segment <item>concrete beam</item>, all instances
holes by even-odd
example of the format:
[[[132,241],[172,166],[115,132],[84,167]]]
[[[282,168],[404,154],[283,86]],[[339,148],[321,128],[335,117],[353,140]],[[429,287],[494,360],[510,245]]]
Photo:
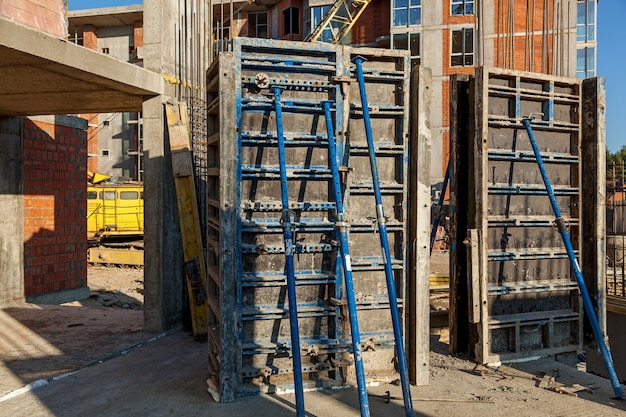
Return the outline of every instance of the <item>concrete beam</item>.
[[[0,115],[9,116],[78,113],[133,112],[141,111],[142,102],[161,93],[164,79],[159,74],[37,31],[4,19],[0,18]]]

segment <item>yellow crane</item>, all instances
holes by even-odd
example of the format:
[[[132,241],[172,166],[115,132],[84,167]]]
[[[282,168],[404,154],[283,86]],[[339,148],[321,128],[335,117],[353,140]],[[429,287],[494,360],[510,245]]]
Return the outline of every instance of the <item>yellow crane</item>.
[[[337,0],[326,13],[318,24],[305,39],[305,41],[312,42],[325,42],[335,44],[341,43],[365,9],[372,0]],[[327,29],[331,35],[330,37],[323,35]]]

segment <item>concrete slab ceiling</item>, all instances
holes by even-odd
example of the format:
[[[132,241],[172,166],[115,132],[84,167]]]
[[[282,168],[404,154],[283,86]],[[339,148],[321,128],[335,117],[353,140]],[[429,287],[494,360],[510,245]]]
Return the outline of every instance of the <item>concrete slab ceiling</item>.
[[[92,113],[141,111],[142,102],[161,93],[163,84],[163,78],[158,74],[89,49],[0,18],[0,115],[5,116]]]

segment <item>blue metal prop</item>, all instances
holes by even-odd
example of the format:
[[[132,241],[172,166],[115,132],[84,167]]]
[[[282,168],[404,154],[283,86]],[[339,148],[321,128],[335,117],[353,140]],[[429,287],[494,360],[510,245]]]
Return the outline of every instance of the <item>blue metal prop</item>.
[[[343,268],[345,284],[345,292],[347,300],[354,358],[361,414],[362,417],[369,417],[370,415],[366,383],[362,354],[362,347],[361,343],[354,290],[351,262],[348,240],[348,224],[345,220],[344,216],[342,200],[342,193],[337,158],[336,146],[330,104],[330,102],[323,102],[328,138],[329,154],[329,160],[333,178],[333,188],[336,206],[337,219],[336,225],[340,243],[340,251]]]
[[[281,103],[281,89],[274,86],[271,90],[274,97],[274,108],[276,115],[276,122],[278,145],[280,180],[281,187],[282,211],[281,221],[285,246],[285,272],[287,284],[287,293],[288,297],[292,360],[293,364],[295,393],[296,399],[296,416],[305,417],[304,395],[298,321],[296,290],[294,259],[294,241],[293,232],[295,217],[289,207],[288,180],[287,176],[285,152],[285,141],[283,133],[283,119]]]
[[[413,417],[413,408],[411,396],[408,369],[402,335],[401,325],[392,266],[386,225],[379,179],[375,148],[371,126],[371,122],[366,91],[362,64],[365,58],[358,56],[352,59],[356,66],[356,74],[360,92],[365,130],[368,147],[369,156],[376,207],[377,224],[383,253],[383,260],[386,278],[397,357],[406,416]]]
[[[602,331],[589,294],[584,281],[583,276],[574,252],[572,244],[559,208],[536,141],[530,124],[531,118],[525,118],[521,121],[527,132],[551,203],[556,218],[555,222],[563,240],[568,256],[574,272],[583,301],[587,316],[592,326],[594,336],[598,344],[606,366],[615,393],[617,397],[623,397],[622,391],[614,366],[610,351],[606,344]]]

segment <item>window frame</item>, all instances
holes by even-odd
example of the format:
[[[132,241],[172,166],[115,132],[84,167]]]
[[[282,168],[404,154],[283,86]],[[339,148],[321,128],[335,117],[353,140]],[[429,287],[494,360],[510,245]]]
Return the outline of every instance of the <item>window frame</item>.
[[[475,65],[475,31],[473,27],[465,27],[463,28],[450,30],[450,67],[471,67]],[[454,52],[455,32],[461,32],[461,52]],[[467,51],[467,45],[466,43],[469,31],[471,31],[471,51]],[[461,64],[454,64],[454,57],[461,57]],[[467,63],[468,58],[471,58],[471,63]]]
[[[450,16],[458,16],[471,15],[475,14],[474,8],[475,6],[475,0],[450,0]],[[455,12],[455,5],[457,10],[461,7],[461,12]],[[467,10],[471,8],[471,10]]]
[[[320,23],[324,16],[331,7],[331,5],[322,5],[318,6],[310,6],[310,26],[309,33],[311,33],[317,26]],[[320,37],[322,41],[333,39],[333,34],[331,29],[329,27],[325,28]],[[319,18],[315,17],[317,12],[319,12]]]
[[[391,0],[391,27],[395,28],[402,27],[407,27],[420,26],[422,23],[422,0]],[[407,21],[396,24],[397,16],[402,12],[406,13],[406,16],[401,19]],[[418,18],[413,22],[411,18],[412,16],[411,12],[414,11]],[[402,6],[398,6],[396,5],[401,2],[406,2],[406,5]]]
[[[259,38],[265,39],[269,38],[268,25],[268,15],[267,11],[251,11],[247,13],[247,23],[248,37]],[[251,35],[251,16],[255,16],[254,23],[254,35]],[[258,24],[258,16],[263,15],[265,16],[265,23]],[[259,36],[259,28],[264,26],[265,30],[265,36]]]
[[[413,68],[421,64],[421,48],[422,44],[421,39],[421,32],[399,32],[391,34],[391,49],[404,50],[409,50],[411,54],[411,67]],[[396,38],[401,38],[402,36],[406,36],[406,48],[396,48]],[[413,54],[414,50],[411,48],[412,44],[412,38],[417,38],[417,54]]]
[[[597,0],[579,0],[577,3],[577,42],[581,43],[596,42],[597,38],[596,30],[597,26]],[[582,15],[581,15],[580,11],[581,5],[584,9]],[[593,16],[589,16],[591,12]],[[594,7],[590,7],[591,4]]]
[[[138,200],[139,198],[139,192],[134,190],[120,190],[119,195],[119,199],[122,200]]]
[[[597,67],[596,56],[596,46],[586,46],[577,48],[576,67],[576,77],[580,79],[590,78],[596,76]],[[579,65],[580,53],[583,52],[582,61],[583,62],[582,69]]]
[[[300,30],[300,7],[290,6],[282,11],[283,21],[283,36],[292,35],[299,35],[301,31]],[[294,21],[295,23],[295,29],[294,26]],[[293,18],[295,14],[295,19]]]

